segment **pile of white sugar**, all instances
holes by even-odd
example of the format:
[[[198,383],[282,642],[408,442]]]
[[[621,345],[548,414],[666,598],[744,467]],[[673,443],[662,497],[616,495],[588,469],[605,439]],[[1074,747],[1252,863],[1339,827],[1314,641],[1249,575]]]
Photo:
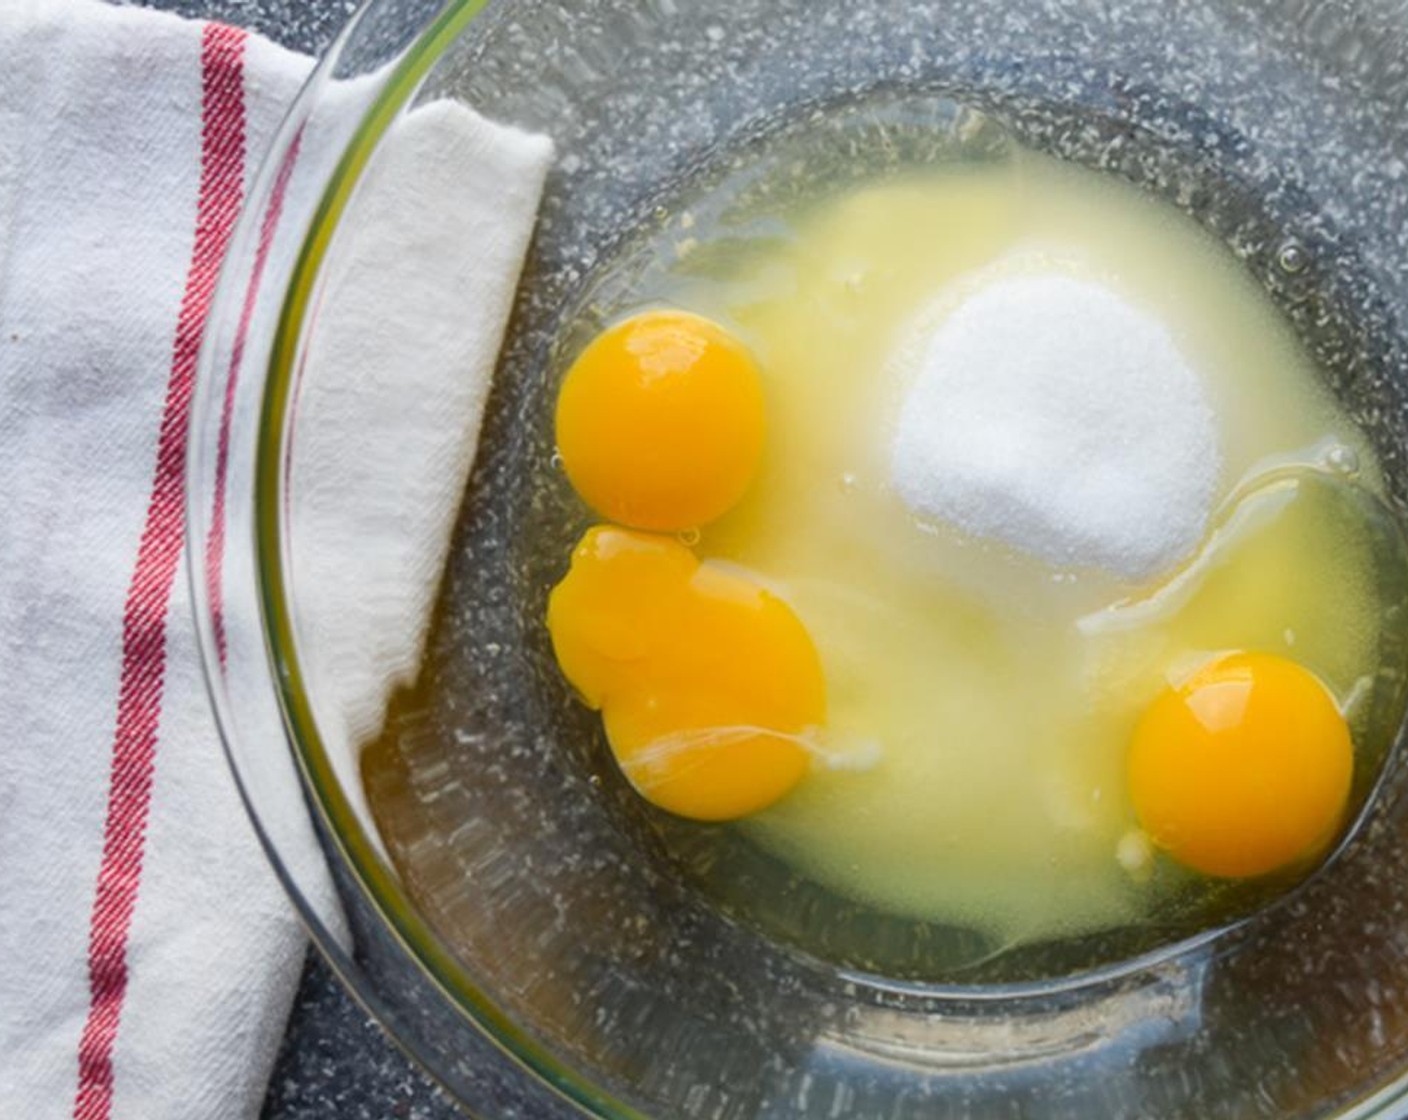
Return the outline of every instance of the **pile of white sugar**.
[[[1159,322],[1100,285],[1055,273],[995,279],[956,307],[930,335],[899,417],[892,455],[892,482],[905,503],[920,516],[947,521],[972,534],[993,538],[1060,567],[1102,568],[1124,579],[1137,580],[1166,571],[1191,553],[1203,536],[1221,468],[1216,425],[1202,382]]]

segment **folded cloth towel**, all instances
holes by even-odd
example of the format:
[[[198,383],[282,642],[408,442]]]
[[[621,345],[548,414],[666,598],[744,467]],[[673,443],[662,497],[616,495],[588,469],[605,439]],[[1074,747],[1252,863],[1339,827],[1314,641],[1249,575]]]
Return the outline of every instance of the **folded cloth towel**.
[[[200,674],[182,553],[185,430],[196,359],[217,272],[255,161],[306,74],[310,62],[236,30],[82,0],[0,0],[0,727],[0,1115],[37,1120],[217,1120],[256,1116],[302,961],[304,936],[255,842],[223,760]],[[381,407],[406,453],[399,482],[372,474],[325,487],[357,520],[326,514],[328,544],[343,534],[394,539],[379,579],[411,581],[390,594],[405,610],[363,612],[361,627],[343,620],[321,652],[338,662],[337,642],[358,646],[376,626],[406,628],[375,661],[354,649],[360,708],[344,719],[349,735],[367,733],[366,694],[382,695],[415,658],[444,551],[549,154],[546,141],[503,130],[459,108],[439,113],[401,150],[443,169],[414,199],[425,221],[448,208],[459,216],[445,227],[475,238],[494,228],[493,268],[474,273],[474,329],[418,355],[410,391],[385,369],[386,347],[333,347],[359,392],[345,408],[352,422]],[[435,493],[430,514],[381,524],[386,495],[402,485],[411,495]],[[389,206],[389,235],[368,234],[371,252],[394,254],[397,237],[414,241],[413,216]],[[482,187],[485,159],[520,184],[510,208]],[[446,144],[480,179],[462,191],[437,156]],[[431,423],[424,405],[448,379],[459,379]],[[395,294],[380,290],[382,313],[396,319]],[[339,470],[347,458],[330,453],[325,470]],[[405,307],[430,306],[410,288]],[[456,246],[440,240],[442,267]],[[355,294],[356,267],[340,283]],[[324,405],[336,420],[338,393]]]
[[[344,216],[319,293],[316,321],[301,364],[297,427],[290,458],[288,549],[304,672],[330,762],[374,845],[378,839],[360,785],[357,747],[378,735],[392,692],[415,681],[455,519],[474,454],[477,433],[552,149],[548,138],[490,124],[456,101],[437,101],[416,108],[388,131]]]

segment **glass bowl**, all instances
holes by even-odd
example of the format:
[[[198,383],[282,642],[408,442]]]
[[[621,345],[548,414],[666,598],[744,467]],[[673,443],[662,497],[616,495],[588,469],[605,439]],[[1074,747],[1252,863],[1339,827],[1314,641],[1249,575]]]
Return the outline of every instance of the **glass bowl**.
[[[269,856],[325,954],[390,1033],[472,1113],[497,1117],[791,1118],[1392,1116],[1408,1107],[1408,779],[1396,744],[1367,814],[1321,873],[1250,919],[1192,937],[1175,930],[1143,943],[1056,945],[998,967],[964,966],[964,934],[852,912],[709,830],[682,830],[642,808],[610,765],[594,723],[559,682],[540,622],[546,594],[582,521],[554,463],[548,403],[578,323],[606,318],[630,295],[598,283],[597,265],[668,219],[683,191],[738,171],[791,136],[830,128],[869,175],[897,148],[934,161],[983,148],[994,126],[1025,144],[1135,183],[1180,207],[1226,243],[1282,307],[1380,453],[1392,502],[1403,512],[1408,417],[1408,9],[1400,3],[1248,0],[859,0],[605,0],[568,4],[370,0],[319,64],[268,154],[228,260],[204,350],[192,431],[189,524],[198,623],[213,702],[241,790]],[[336,318],[339,266],[356,254],[368,178],[385,170],[388,140],[410,115],[450,98],[499,123],[550,136],[555,150],[430,623],[424,670],[396,694],[384,733],[354,752],[332,730],[311,602],[325,595],[304,573],[325,491],[299,492],[298,469],[319,447],[371,462],[397,454],[394,428],[328,426],[302,403],[349,371],[307,360]],[[371,548],[332,557],[354,584]],[[413,289],[407,295],[434,308],[446,293]]]

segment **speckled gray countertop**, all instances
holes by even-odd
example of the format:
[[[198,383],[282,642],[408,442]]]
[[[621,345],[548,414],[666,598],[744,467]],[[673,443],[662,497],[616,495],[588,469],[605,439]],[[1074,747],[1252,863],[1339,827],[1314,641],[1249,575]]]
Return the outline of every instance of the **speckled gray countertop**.
[[[463,1114],[402,1055],[347,993],[315,952],[311,950],[262,1113],[262,1120],[463,1120]]]
[[[310,952],[262,1113],[262,1120],[463,1120],[464,1116],[391,1042],[357,1005],[314,951]],[[295,50],[318,54],[358,4],[356,0],[116,0],[175,11],[188,16],[219,19],[252,29]]]

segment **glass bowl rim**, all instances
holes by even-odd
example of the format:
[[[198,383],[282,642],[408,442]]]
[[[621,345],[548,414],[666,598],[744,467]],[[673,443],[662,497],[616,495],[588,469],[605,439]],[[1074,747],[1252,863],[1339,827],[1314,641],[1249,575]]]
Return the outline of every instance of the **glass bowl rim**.
[[[521,1069],[586,1113],[604,1120],[653,1120],[638,1110],[591,1085],[590,1080],[545,1050],[462,972],[434,929],[411,908],[338,783],[317,727],[300,659],[287,586],[287,541],[280,525],[290,402],[297,382],[300,347],[323,262],[337,225],[382,137],[453,42],[491,5],[490,0],[446,0],[399,55],[384,86],[371,101],[323,187],[281,298],[271,355],[263,376],[256,441],[252,539],[266,672],[277,694],[286,737],[310,799],[357,887],[411,962],[481,1033]],[[193,484],[204,443],[194,435],[195,419],[217,376],[208,341],[203,345],[187,460],[187,546],[191,560],[188,566],[201,662],[226,757],[262,847],[320,951],[355,997],[388,1027],[395,1043],[459,1100],[377,993],[375,985],[345,951],[288,871],[241,776],[210,607],[201,519],[190,516],[197,490]],[[1304,883],[1250,916],[1109,965],[1048,980],[989,985],[937,984],[891,980],[809,956],[814,962],[874,989],[934,999],[991,1003],[1073,991],[1125,979],[1217,945],[1233,947],[1268,915],[1299,895]],[[246,240],[270,182],[271,165],[290,139],[283,131],[316,98],[319,81],[333,71],[342,48],[374,0],[364,0],[301,89],[248,194],[236,243]],[[1337,1114],[1344,1120],[1390,1117],[1395,1104],[1408,1100],[1408,1070],[1373,1090]],[[1335,863],[1363,825],[1367,812],[1354,822],[1309,882]],[[228,306],[229,268],[224,269],[213,309]],[[1387,764],[1365,803],[1372,806]]]

